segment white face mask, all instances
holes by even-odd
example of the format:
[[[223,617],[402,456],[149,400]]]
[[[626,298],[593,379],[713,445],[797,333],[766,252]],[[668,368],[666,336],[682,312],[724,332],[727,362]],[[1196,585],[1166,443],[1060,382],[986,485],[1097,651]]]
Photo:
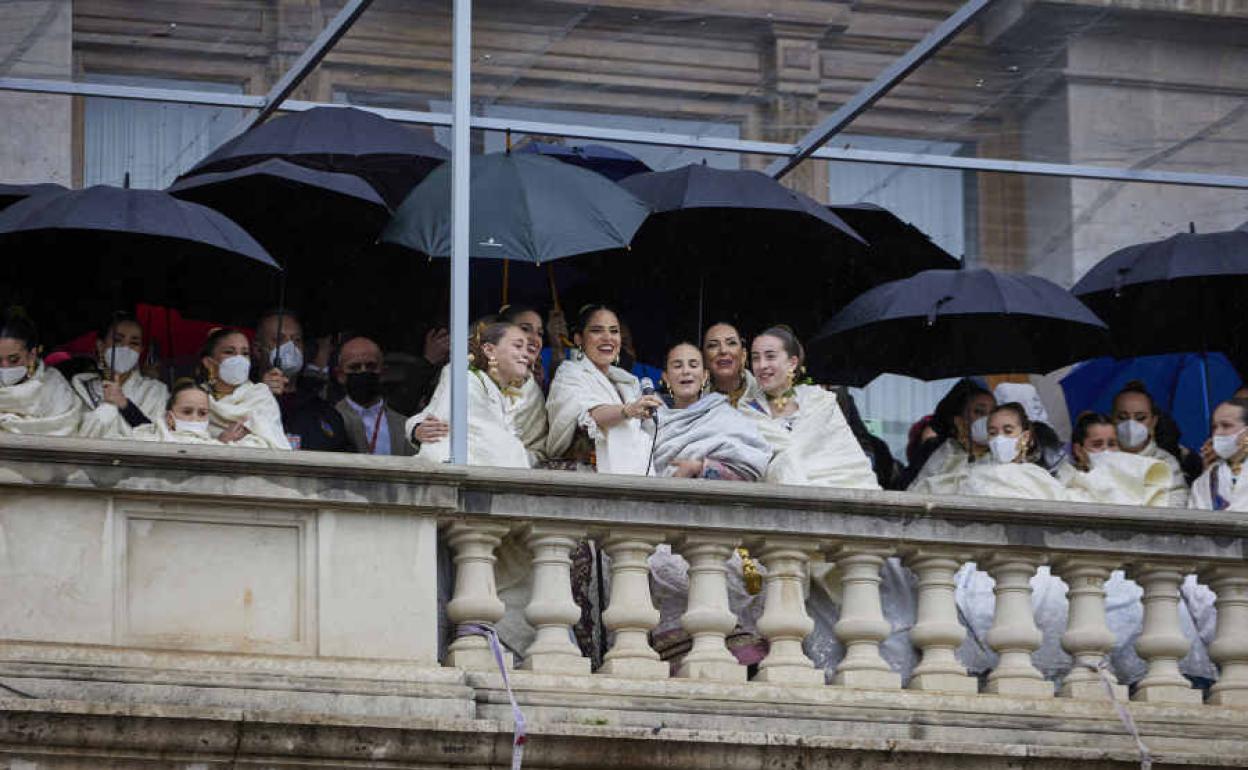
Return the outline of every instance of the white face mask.
[[[1108,449],[1097,452],[1086,452],[1088,466],[1092,469],[1106,465],[1109,459],[1111,454],[1118,450],[1112,450]]]
[[[1214,435],[1212,438],[1212,447],[1216,455],[1223,460],[1229,460],[1240,451],[1239,440],[1244,431],[1243,429],[1234,434],[1226,435]]]
[[[999,464],[1008,464],[1013,462],[1018,454],[1018,446],[1019,438],[1015,436],[1007,436],[999,435],[988,439],[988,445],[993,457],[994,461]]]
[[[304,361],[301,348],[294,341],[287,341],[277,349],[270,352],[269,360],[271,364],[275,365],[280,353],[280,370],[289,377],[298,373],[303,369]]]
[[[989,441],[988,431],[987,426],[988,420],[987,416],[981,416],[972,422],[970,428],[970,437],[973,443],[982,446],[986,446]]]
[[[235,355],[227,358],[220,362],[218,368],[218,378],[223,382],[232,386],[237,386],[246,382],[250,373],[251,361],[247,356]]]
[[[128,373],[138,365],[140,358],[140,353],[131,347],[114,347],[103,350],[103,366],[118,375]]]
[[[1125,420],[1117,424],[1116,429],[1120,446],[1130,449],[1135,449],[1143,446],[1149,439],[1149,430],[1143,423],[1133,420]]]
[[[185,421],[174,418],[174,428],[176,432],[201,433],[208,433],[209,421]]]
[[[14,386],[22,382],[28,375],[28,369],[25,365],[15,367],[0,367],[0,386],[9,387]]]

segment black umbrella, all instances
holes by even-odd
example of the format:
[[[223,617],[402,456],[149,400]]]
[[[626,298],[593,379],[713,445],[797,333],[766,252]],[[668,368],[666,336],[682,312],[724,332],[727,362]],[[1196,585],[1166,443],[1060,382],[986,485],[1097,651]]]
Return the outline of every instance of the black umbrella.
[[[591,144],[575,146],[540,142],[527,142],[515,150],[517,152],[539,154],[596,172],[614,181],[618,181],[632,175],[653,170],[639,159],[628,153],[609,146]]]
[[[472,157],[470,170],[471,208],[469,219],[471,257],[503,259],[540,264],[565,257],[626,248],[650,211],[645,204],[615,183],[591,171],[534,154],[504,153]],[[409,194],[381,236],[382,241],[397,244],[434,257],[449,257],[451,245],[451,169],[449,163],[433,172]]]
[[[346,107],[319,107],[277,117],[228,141],[193,168],[184,178],[206,172],[231,171],[275,157],[318,170],[354,174],[367,180],[392,207],[398,205],[410,190],[434,168],[449,157],[449,152],[439,144],[417,132],[367,111]]]
[[[37,183],[33,184],[0,184],[0,211],[31,196],[64,192],[68,189],[56,183]]]
[[[1110,326],[1115,354],[1120,357],[1178,352],[1233,351],[1240,347],[1248,326],[1242,304],[1248,288],[1248,232],[1238,230],[1200,234],[1181,233],[1160,241],[1129,246],[1111,254],[1088,271],[1071,290]]]
[[[43,326],[69,332],[102,317],[102,313],[139,301],[187,309],[217,317],[247,317],[255,311],[279,266],[249,234],[221,213],[200,205],[180,200],[160,191],[97,186],[88,189],[29,198],[0,212],[0,251],[6,258],[7,299],[28,305],[41,315]]]
[[[885,372],[931,380],[966,375],[994,373],[1043,373],[1083,359],[1104,355],[1109,343],[1106,325],[1070,293],[1046,279],[1028,275],[1006,275],[980,270],[932,270],[870,289],[832,318],[810,345],[811,369],[819,379],[860,387]]]
[[[960,269],[961,261],[933,242],[928,235],[887,209],[870,202],[828,206],[830,210],[848,224],[869,243],[869,258],[853,265],[853,283],[864,289],[890,281],[899,280],[928,269]]]
[[[787,188],[761,172],[749,170],[724,170],[694,163],[675,170],[640,174],[623,179],[621,184],[651,206],[655,211],[634,240],[633,289],[654,294],[660,286],[668,306],[688,309],[690,317],[678,323],[685,336],[698,337],[705,321],[728,320],[751,330],[782,319],[806,334],[814,330],[831,304],[850,262],[866,257],[866,243],[846,222],[810,197]]]

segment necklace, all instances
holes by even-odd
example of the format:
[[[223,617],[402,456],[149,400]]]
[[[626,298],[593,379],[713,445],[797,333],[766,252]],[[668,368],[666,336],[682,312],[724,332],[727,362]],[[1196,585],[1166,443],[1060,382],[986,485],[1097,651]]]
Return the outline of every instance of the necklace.
[[[778,396],[767,395],[767,400],[772,409],[773,415],[782,415],[788,404],[795,394],[794,389],[790,387],[784,392]]]

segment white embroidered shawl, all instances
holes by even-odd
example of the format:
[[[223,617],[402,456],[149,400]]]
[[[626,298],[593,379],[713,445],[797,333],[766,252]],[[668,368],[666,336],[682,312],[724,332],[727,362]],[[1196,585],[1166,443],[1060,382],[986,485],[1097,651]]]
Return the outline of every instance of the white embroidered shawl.
[[[603,432],[590,414],[591,409],[603,405],[624,405],[641,397],[639,382],[632,374],[613,366],[604,374],[587,358],[565,360],[556,371],[547,401],[549,428],[547,439],[547,457],[562,457],[571,444],[578,428],[584,429],[594,442],[598,472],[607,473],[645,475],[649,462],[654,424],[648,420],[627,419]]]
[[[46,367],[40,360],[33,375],[17,385],[0,388],[0,431],[32,435],[71,436],[76,434],[81,416],[81,403],[59,371],[51,367]]]
[[[75,376],[71,382],[73,389],[82,401],[84,411],[78,435],[89,438],[126,438],[132,430],[116,406],[103,400],[102,379],[98,373],[88,372]],[[135,371],[122,382],[122,392],[150,421],[155,422],[165,414],[169,391],[162,381],[145,377]]]
[[[261,439],[267,448],[291,450],[282,422],[280,408],[270,389],[264,383],[249,383],[238,386],[231,394],[220,399],[210,395],[210,432],[214,438],[235,422],[241,421],[251,434]]]
[[[520,438],[514,421],[516,405],[508,397],[503,395],[492,379],[478,371],[470,371],[467,380],[468,402],[468,465],[519,468],[531,468],[528,452]],[[442,369],[437,387],[426,409],[408,419],[405,425],[405,434],[409,439],[414,428],[430,416],[450,423],[451,397],[450,366]],[[422,443],[416,456],[432,462],[445,462],[450,456],[450,438],[439,441]]]

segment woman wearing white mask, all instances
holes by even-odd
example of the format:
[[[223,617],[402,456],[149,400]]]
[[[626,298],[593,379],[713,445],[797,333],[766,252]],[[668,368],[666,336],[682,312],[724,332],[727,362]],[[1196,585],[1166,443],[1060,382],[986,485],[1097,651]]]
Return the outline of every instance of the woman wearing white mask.
[[[146,441],[219,445],[227,443],[210,434],[211,400],[204,388],[190,378],[184,378],[175,382],[172,392],[164,405],[164,413],[155,420],[135,428],[131,435],[136,439]],[[256,435],[248,434],[229,442],[232,446],[241,447],[267,448],[265,442]]]
[[[1057,477],[1067,488],[1073,501],[1164,507],[1168,499],[1171,477],[1168,467],[1159,460],[1119,451],[1116,428],[1108,416],[1086,411],[1076,421],[1072,434],[1071,455],[1058,466]]]
[[[1112,416],[1115,422],[1119,447],[1124,452],[1162,461],[1170,469],[1171,477],[1166,505],[1170,507],[1186,507],[1189,493],[1184,474],[1178,460],[1173,454],[1158,446],[1155,438],[1159,415],[1155,402],[1142,383],[1133,381],[1126,384],[1114,399]]]
[[[960,494],[1012,498],[1062,500],[1067,498],[1063,485],[1038,463],[1040,450],[1034,435],[1032,422],[1023,406],[1015,402],[995,406],[988,416],[988,443],[992,463],[974,465],[956,490]]]
[[[870,462],[850,428],[833,394],[817,386],[796,383],[804,356],[803,348],[790,329],[777,325],[756,336],[751,346],[751,365],[760,392],[756,395],[743,398],[738,408],[755,420],[759,432],[775,452],[765,479],[777,483],[867,489],[880,489]]]
[[[558,458],[581,469],[593,469],[605,473],[646,475],[653,443],[654,426],[649,416],[664,404],[657,395],[642,395],[638,377],[616,366],[622,345],[620,320],[614,310],[602,305],[590,305],[581,310],[573,335],[578,351],[556,369],[547,400],[549,431],[547,439],[547,457]]]
[[[36,328],[33,322],[20,313],[10,311],[0,325],[0,431],[20,434],[62,436],[76,435],[81,415],[81,403],[58,370],[46,366],[40,359]]]
[[[907,486],[908,491],[931,494],[955,494],[957,484],[969,471],[972,464],[989,462],[987,416],[996,405],[993,394],[972,380],[960,381],[950,395],[957,401],[955,413],[949,419],[939,420],[941,409],[939,405],[935,425],[944,436],[928,440],[934,444]]]
[[[116,312],[107,326],[102,329],[96,343],[96,371],[77,374],[71,381],[72,388],[84,404],[84,411],[78,435],[90,438],[127,438],[139,426],[152,423],[165,409],[169,391],[163,382],[142,375],[139,368],[144,348],[144,330],[138,322],[127,314]]]
[[[270,449],[291,449],[282,424],[279,406],[269,387],[262,383],[253,383],[248,380],[251,368],[250,346],[246,336],[241,331],[225,328],[216,330],[210,334],[200,352],[199,378],[207,385],[210,396],[210,434],[224,443],[233,443],[249,435],[257,437]]]
[[[1248,454],[1248,400],[1235,398],[1220,404],[1213,413],[1211,424],[1212,433],[1211,444],[1217,458],[1192,485],[1188,507],[1195,509],[1248,511],[1248,484],[1239,484],[1244,461]]]

